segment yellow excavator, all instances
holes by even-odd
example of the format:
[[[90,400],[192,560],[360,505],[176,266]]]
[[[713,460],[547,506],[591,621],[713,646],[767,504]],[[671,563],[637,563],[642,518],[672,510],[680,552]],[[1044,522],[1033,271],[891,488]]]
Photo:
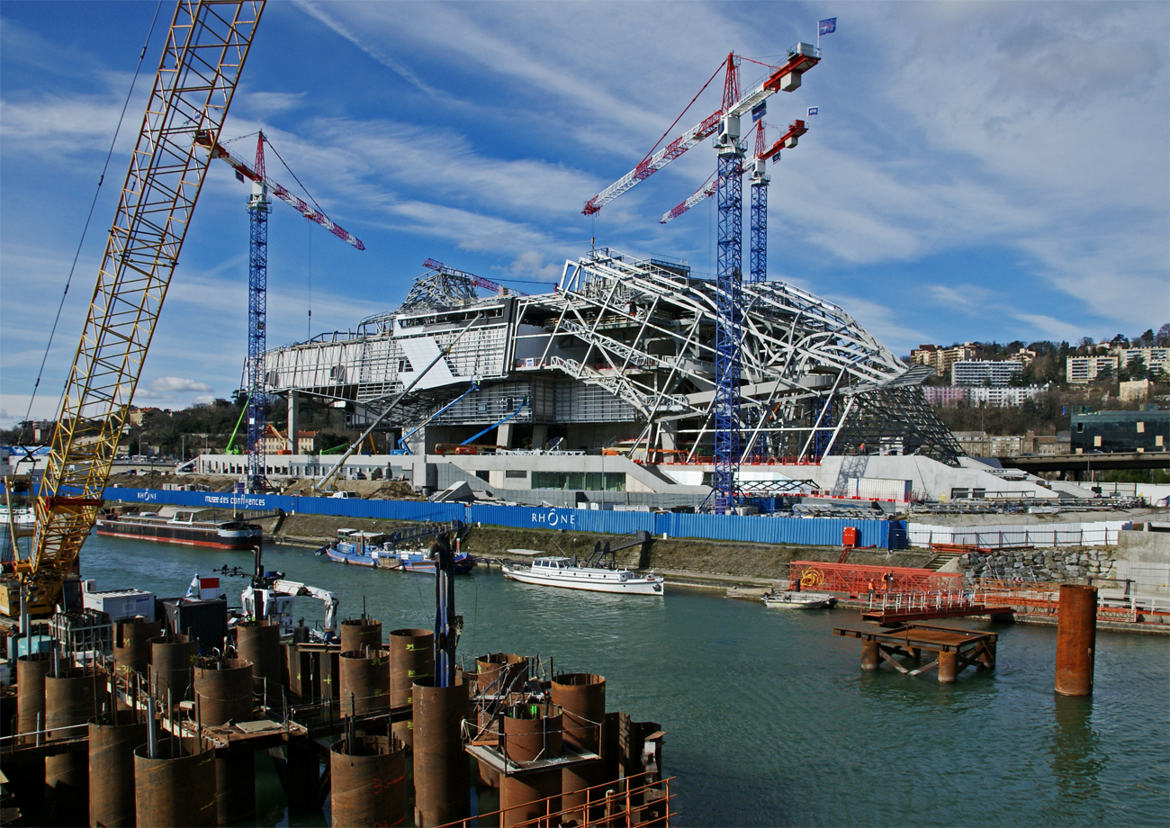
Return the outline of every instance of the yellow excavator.
[[[51,443],[47,466],[35,504],[36,525],[28,556],[16,562],[0,588],[0,612],[14,619],[23,612],[32,617],[50,614],[59,601],[65,581],[76,575],[80,550],[95,521],[115,453],[162,306],[211,158],[195,141],[197,134],[219,137],[266,0],[178,0],[108,239]]]

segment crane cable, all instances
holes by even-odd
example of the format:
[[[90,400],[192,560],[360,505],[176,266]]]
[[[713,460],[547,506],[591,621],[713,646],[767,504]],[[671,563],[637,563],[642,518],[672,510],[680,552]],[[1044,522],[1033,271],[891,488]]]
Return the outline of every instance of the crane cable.
[[[29,425],[33,406],[63,309],[93,215],[115,147],[120,132],[154,31],[162,5],[162,0],[158,0],[154,14],[147,32],[146,40],[142,46],[131,82],[97,184],[59,303],[54,320],[22,424],[18,444],[23,444]],[[57,402],[57,410],[60,411],[68,382],[68,377]]]

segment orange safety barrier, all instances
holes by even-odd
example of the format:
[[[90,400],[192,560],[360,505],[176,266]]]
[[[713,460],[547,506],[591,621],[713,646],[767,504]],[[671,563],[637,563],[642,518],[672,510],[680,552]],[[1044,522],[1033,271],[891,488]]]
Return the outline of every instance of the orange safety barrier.
[[[1057,618],[1059,611],[1059,596],[1060,584],[1053,582],[1032,582],[985,579],[975,588],[975,600],[984,603],[1011,606],[1018,614]],[[1097,619],[1103,621],[1115,621],[1165,623],[1170,619],[1170,613],[1140,607],[1101,603],[1097,606]]]
[[[804,561],[794,561],[789,563],[789,582],[799,581],[801,589],[843,593],[853,596],[868,595],[871,582],[875,594],[922,593],[953,592],[962,590],[962,575],[958,573],[943,573],[921,568],[877,566],[873,565]]]

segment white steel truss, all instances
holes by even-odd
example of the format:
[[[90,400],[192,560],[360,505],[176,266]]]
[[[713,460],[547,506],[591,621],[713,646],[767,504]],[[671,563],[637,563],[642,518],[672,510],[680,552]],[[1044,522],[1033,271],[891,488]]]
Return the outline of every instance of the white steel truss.
[[[635,441],[647,457],[700,460],[712,453],[717,283],[692,276],[686,266],[658,260],[636,260],[605,249],[566,264],[559,287],[550,294],[471,300],[462,288],[445,297],[443,283],[421,279],[410,295],[427,299],[363,321],[353,333],[338,333],[268,352],[266,369],[272,391],[306,391],[376,409],[410,382],[427,356],[450,346],[449,354],[418,383],[410,404],[388,420],[405,429],[461,394],[473,380],[487,396],[493,384],[523,382],[535,398],[540,386],[570,381],[601,389],[631,409],[641,431]],[[744,456],[813,459],[826,453],[855,454],[887,448],[955,463],[962,450],[932,415],[917,387],[930,373],[908,368],[840,307],[792,285],[773,281],[743,285],[740,395]],[[528,410],[520,420],[536,422],[542,411],[565,411],[552,405]],[[460,329],[477,313],[483,318],[450,347]]]

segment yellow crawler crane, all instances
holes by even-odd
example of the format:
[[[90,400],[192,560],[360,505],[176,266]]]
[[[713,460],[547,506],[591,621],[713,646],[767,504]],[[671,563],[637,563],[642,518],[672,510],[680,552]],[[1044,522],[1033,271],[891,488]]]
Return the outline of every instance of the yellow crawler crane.
[[[80,550],[95,521],[116,449],[210,158],[195,142],[196,135],[219,136],[266,0],[178,0],[109,237],[52,440],[50,456],[36,504],[36,528],[29,557],[15,563],[16,580],[6,582],[0,592],[0,612],[15,618],[23,594],[24,610],[31,616],[52,613],[65,580],[77,569]]]

